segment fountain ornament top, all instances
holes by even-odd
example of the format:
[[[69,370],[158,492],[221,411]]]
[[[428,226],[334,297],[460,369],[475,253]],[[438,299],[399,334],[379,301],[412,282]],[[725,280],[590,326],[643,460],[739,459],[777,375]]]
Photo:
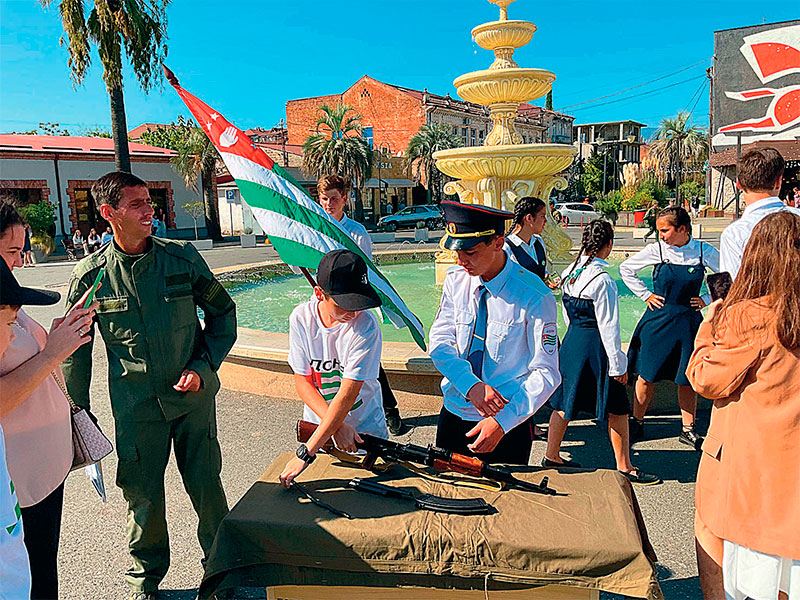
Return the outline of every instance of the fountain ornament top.
[[[461,201],[512,210],[517,197],[532,196],[548,199],[552,188],[565,189],[567,180],[557,175],[571,164],[577,149],[569,144],[525,143],[515,128],[519,104],[545,96],[551,89],[556,75],[544,69],[520,68],[513,58],[514,51],[530,42],[538,27],[527,21],[508,19],[508,7],[514,0],[488,0],[500,8],[499,20],[482,24],[471,30],[475,42],[483,48],[494,52],[495,59],[489,68],[465,74],[455,79],[454,84],[460,97],[467,101],[488,106],[493,127],[482,146],[460,147],[434,153],[438,170],[459,181],[450,181],[445,187],[445,193],[458,195]],[[548,210],[548,224],[543,235],[548,252],[554,266],[568,259],[571,242],[568,236],[557,228]]]

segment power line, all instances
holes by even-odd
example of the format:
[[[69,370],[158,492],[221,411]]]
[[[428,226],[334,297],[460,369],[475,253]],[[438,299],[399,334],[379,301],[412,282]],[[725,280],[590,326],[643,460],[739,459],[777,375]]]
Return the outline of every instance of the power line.
[[[594,99],[571,105],[558,109],[561,112],[574,107],[596,102],[600,100],[622,94],[627,92],[673,76],[702,64],[708,60],[708,58],[704,58],[704,59],[694,64],[676,71],[649,81],[642,83],[636,85],[614,93],[605,95]]]
[[[636,94],[614,100],[612,100],[591,106],[577,109],[573,113],[582,110],[592,109],[597,107],[619,102],[625,101],[639,97],[651,94],[696,80],[702,78],[706,78],[705,74],[671,84]]]
[[[698,88],[690,98],[686,106],[685,111],[689,111],[690,105],[695,106],[694,102],[696,97],[701,93],[701,90],[704,90],[707,83],[707,79],[703,80]]]
[[[691,117],[700,100],[703,96],[703,93],[699,93],[694,103],[694,104],[689,112],[689,116]],[[701,88],[703,92],[708,82],[707,79],[703,84]]]

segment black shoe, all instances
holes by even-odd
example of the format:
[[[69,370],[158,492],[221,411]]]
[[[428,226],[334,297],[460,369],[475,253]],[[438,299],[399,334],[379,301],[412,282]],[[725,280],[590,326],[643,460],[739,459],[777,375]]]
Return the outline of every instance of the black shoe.
[[[544,456],[541,463],[543,467],[550,468],[573,468],[577,469],[582,467],[580,464],[574,461],[564,459],[560,462],[553,461],[545,457]]]
[[[618,471],[632,483],[640,485],[654,485],[663,482],[660,478],[654,475],[646,473],[635,467],[634,470],[629,473]]]
[[[630,416],[629,419],[629,443],[631,444],[645,439],[644,430],[644,420],[640,421],[634,417]]]
[[[399,413],[388,413],[385,418],[388,429],[391,434],[397,436],[401,434],[403,430],[403,423]]]
[[[695,427],[693,426],[689,429],[683,428],[678,438],[681,443],[688,445],[698,451],[701,449],[704,438],[697,433]]]
[[[535,441],[547,441],[547,436],[548,434],[547,429],[542,428],[538,426],[534,425],[532,433],[532,439]],[[541,433],[536,432],[538,428]]]

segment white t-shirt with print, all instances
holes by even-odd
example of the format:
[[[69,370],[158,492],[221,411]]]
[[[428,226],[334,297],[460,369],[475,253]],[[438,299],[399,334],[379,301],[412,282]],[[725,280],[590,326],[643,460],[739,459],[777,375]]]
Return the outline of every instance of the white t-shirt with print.
[[[351,322],[337,324],[329,329],[324,326],[318,313],[318,301],[315,299],[296,306],[290,317],[289,348],[288,362],[294,373],[305,376],[313,375],[315,385],[328,404],[336,396],[343,378],[364,382],[360,392],[344,421],[358,432],[389,438],[382,406],[380,385],[377,379],[380,366],[382,336],[376,317],[369,311],[360,311]],[[304,420],[319,424],[320,418],[306,405],[303,415]]]
[[[31,582],[28,556],[24,543],[23,523],[21,518],[18,500],[7,468],[4,436],[0,426],[0,599],[29,599]]]

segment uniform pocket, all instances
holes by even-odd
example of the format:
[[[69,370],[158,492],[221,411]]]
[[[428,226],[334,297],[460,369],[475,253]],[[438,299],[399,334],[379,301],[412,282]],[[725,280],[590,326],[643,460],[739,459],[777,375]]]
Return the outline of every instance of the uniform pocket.
[[[99,305],[97,311],[97,317],[102,327],[108,334],[103,336],[107,344],[122,343],[131,340],[134,336],[134,332],[132,328],[135,324],[132,319],[129,311],[131,303],[128,296],[112,296],[97,299]]]
[[[168,289],[164,294],[164,298],[166,305],[166,315],[172,328],[177,328],[183,327],[198,323],[197,311],[191,288],[187,285]]]
[[[716,460],[721,460],[721,456],[723,445],[723,441],[712,435],[706,435],[706,436],[702,445],[702,452],[707,455]]]
[[[496,321],[488,320],[487,327],[486,350],[489,355],[494,361],[499,362],[505,356],[511,357],[516,356],[520,350],[519,345],[524,328],[521,323]]]

